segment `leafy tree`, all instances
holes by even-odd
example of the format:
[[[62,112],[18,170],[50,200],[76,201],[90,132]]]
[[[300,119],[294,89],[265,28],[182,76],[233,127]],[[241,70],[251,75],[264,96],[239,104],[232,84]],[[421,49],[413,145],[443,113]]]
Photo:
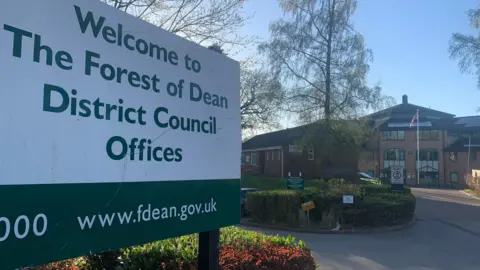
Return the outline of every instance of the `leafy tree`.
[[[271,40],[260,45],[259,49],[267,55],[273,71],[281,75],[288,87],[289,110],[297,113],[308,122],[320,119],[343,118],[359,117],[368,109],[379,109],[386,101],[391,102],[391,98],[382,96],[380,86],[368,87],[366,83],[366,76],[369,69],[368,63],[373,59],[372,52],[365,47],[363,36],[355,31],[350,19],[355,10],[356,0],[279,0],[285,12],[293,14],[291,20],[282,19],[273,23],[270,29],[272,35]]]
[[[272,23],[270,27],[271,39],[259,46],[259,50],[267,56],[273,72],[281,77],[286,88],[287,110],[297,114],[302,122],[313,123],[320,121],[319,129],[314,131],[314,135],[308,144],[322,144],[323,152],[328,154],[333,150],[331,142],[340,134],[352,130],[356,130],[332,120],[337,119],[355,119],[364,114],[370,109],[378,110],[393,103],[392,98],[382,95],[380,86],[370,87],[366,83],[369,66],[369,62],[373,60],[372,52],[365,45],[363,36],[354,29],[351,19],[356,7],[356,0],[280,0],[281,7],[291,16]],[[350,133],[352,142],[358,141]]]
[[[478,31],[476,35],[467,35],[459,33],[454,33],[451,38],[449,46],[449,53],[451,58],[458,61],[459,69],[460,67],[461,72],[468,73],[472,73],[476,74],[477,78],[477,85],[480,89],[480,37],[478,32],[480,25],[480,8],[478,9],[472,9],[467,12],[471,27]]]
[[[202,45],[206,45],[216,43],[222,46],[227,46],[248,45],[254,38],[244,35],[238,35],[239,31],[251,17],[246,15],[242,10],[243,0],[100,0],[114,7],[130,14],[148,21],[153,24],[166,30]]]

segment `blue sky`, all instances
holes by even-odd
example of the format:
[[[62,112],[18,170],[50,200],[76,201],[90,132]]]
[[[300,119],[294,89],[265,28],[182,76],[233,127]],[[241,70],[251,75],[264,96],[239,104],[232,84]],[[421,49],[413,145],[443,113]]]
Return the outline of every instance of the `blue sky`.
[[[449,39],[454,31],[466,34],[475,34],[474,30],[470,28],[466,11],[479,5],[478,0],[359,0],[356,12],[353,19],[356,30],[363,34],[368,47],[373,50],[374,58],[368,78],[370,85],[379,82],[382,86],[384,93],[394,97],[397,103],[401,102],[401,95],[407,94],[411,103],[440,110],[460,116],[473,115],[477,114],[476,110],[480,105],[480,91],[476,86],[476,80],[473,75],[461,74],[455,61],[450,59],[447,51]],[[245,33],[256,35],[265,40],[269,38],[269,22],[282,17],[283,13],[279,8],[276,0],[246,0],[244,10],[250,14],[255,13],[254,17],[244,29]],[[234,58],[238,60],[256,51],[252,50],[244,52]]]

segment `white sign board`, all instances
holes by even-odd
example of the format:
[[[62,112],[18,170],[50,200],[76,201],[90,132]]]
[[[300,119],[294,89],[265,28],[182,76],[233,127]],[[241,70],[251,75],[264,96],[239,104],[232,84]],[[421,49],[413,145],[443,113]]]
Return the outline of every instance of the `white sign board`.
[[[240,70],[239,63],[221,54],[198,45],[125,13],[98,0],[2,0],[0,10],[0,199],[0,269],[14,269],[193,233],[208,231],[239,223],[240,214],[238,196],[240,189],[241,122],[240,111]],[[44,252],[34,252],[39,247],[47,247]]]
[[[0,148],[2,153],[0,165],[0,185],[67,183],[78,183],[213,179],[240,178],[239,162],[241,137],[239,103],[239,63],[220,54],[195,44],[94,0],[72,1],[59,0],[39,1],[9,0],[2,3],[0,14],[1,29],[0,54],[2,90],[0,94],[1,122]],[[23,13],[15,13],[19,8],[25,8]],[[53,19],[38,19],[47,16]]]
[[[353,204],[354,202],[354,196],[352,195],[343,195],[343,203],[346,204]]]
[[[391,169],[391,184],[404,184],[404,168],[399,166],[392,166]]]

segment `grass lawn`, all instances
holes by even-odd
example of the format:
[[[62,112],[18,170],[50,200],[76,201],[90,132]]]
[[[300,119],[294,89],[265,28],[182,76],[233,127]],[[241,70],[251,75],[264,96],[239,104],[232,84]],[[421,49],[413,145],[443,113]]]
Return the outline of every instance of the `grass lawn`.
[[[257,188],[263,190],[281,189],[286,188],[286,183],[284,179],[272,177],[263,176],[247,175],[242,175],[241,182],[241,187],[244,188]]]

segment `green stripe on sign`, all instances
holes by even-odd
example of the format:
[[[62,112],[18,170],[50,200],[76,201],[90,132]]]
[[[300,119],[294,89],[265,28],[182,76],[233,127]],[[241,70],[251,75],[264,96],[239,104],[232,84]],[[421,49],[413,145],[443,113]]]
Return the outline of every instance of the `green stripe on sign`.
[[[209,230],[240,223],[240,179],[230,180],[210,180],[110,183],[0,186],[0,268],[6,270],[56,261],[81,255],[150,242],[171,237]]]

